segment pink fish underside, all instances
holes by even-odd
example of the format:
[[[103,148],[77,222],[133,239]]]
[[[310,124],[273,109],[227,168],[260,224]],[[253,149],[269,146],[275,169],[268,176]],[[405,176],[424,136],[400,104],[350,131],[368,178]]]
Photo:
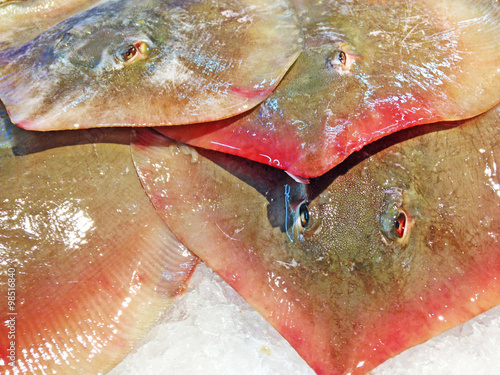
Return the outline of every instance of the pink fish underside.
[[[500,3],[492,0],[468,1],[464,0],[424,1],[329,0],[321,2],[294,0],[294,4],[302,21],[305,34],[305,49],[272,95],[256,108],[244,115],[218,122],[187,127],[172,127],[158,130],[165,135],[195,146],[229,153],[284,169],[297,176],[314,177],[321,175],[367,144],[395,131],[420,124],[469,118],[484,112],[500,102]]]
[[[318,374],[364,374],[389,358],[475,316],[500,303],[500,179],[496,167],[499,163],[500,111],[499,106],[475,119],[410,128],[367,146],[325,175],[302,186],[277,169],[228,155],[178,144],[151,130],[139,129],[133,144],[133,158],[143,184],[151,200],[176,235],[222,277],[278,330]]]
[[[0,295],[0,373],[5,374],[103,374],[115,366],[153,325],[176,297],[184,292],[197,260],[175,237],[155,211],[139,182],[130,155],[130,130],[95,130],[68,132],[30,133],[8,123],[3,109],[0,136]]]
[[[151,126],[185,124],[219,120],[247,111],[267,98],[299,55],[303,44],[302,36],[295,13],[286,0],[220,0],[214,1],[111,0],[103,1],[84,11],[73,14],[73,8],[67,18],[22,45],[0,46],[0,97],[6,106],[12,121],[25,129],[42,131],[83,128],[121,126]],[[20,30],[22,39],[30,38]]]

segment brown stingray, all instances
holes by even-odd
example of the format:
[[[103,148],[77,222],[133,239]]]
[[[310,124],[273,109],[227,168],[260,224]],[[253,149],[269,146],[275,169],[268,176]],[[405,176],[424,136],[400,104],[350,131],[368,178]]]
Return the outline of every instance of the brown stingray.
[[[318,374],[364,374],[387,359],[500,303],[500,178],[498,174],[500,137],[500,106],[483,115],[459,124],[445,124],[411,128],[370,145],[309,185],[298,184],[277,169],[215,152],[180,146],[150,130],[138,130],[132,155],[142,181],[153,203],[179,238],[224,278],[288,340]]]
[[[43,133],[30,133],[10,124],[3,117],[0,126],[0,303],[0,373],[5,374],[102,374],[114,367],[149,329],[178,295],[184,292],[197,260],[170,232],[147,198],[137,177],[130,155],[130,130],[122,129]]]
[[[26,43],[59,22],[104,0],[20,0],[8,0],[6,1],[0,1],[0,48],[4,48],[19,45]]]
[[[398,130],[420,124],[468,118],[490,109],[500,101],[500,2],[492,0],[401,1],[397,0],[329,0],[320,2],[295,0],[305,31],[306,48],[273,94],[258,107],[244,116],[189,128],[180,127],[161,129],[162,133],[192,145],[237,155],[284,169],[298,176],[315,177],[324,173],[366,144]]]
[[[285,0],[219,0],[215,1],[195,0],[179,1],[157,0],[109,0],[64,20],[24,45],[4,49],[0,55],[0,97],[4,102],[13,122],[26,129],[35,130],[71,129],[107,126],[138,126],[184,124],[222,119],[251,109],[269,95],[299,54],[303,43],[295,14]]]

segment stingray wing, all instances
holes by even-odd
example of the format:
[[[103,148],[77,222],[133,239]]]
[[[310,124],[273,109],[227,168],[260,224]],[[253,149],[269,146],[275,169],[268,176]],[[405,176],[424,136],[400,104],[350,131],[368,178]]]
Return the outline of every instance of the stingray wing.
[[[35,0],[25,1],[7,0],[0,3],[0,47],[3,49],[14,46],[19,46],[28,42],[57,23],[75,14],[106,0]]]
[[[130,130],[29,133],[10,124],[2,123],[0,149],[0,291],[4,297],[0,302],[0,358],[3,374],[36,373],[94,374],[107,372],[119,362],[158,319],[176,296],[184,292],[197,260],[166,227],[146,196],[137,177],[130,155]]]
[[[139,130],[133,149],[133,157],[143,184],[152,201],[175,233],[231,285],[289,341],[318,374],[364,374],[387,359],[500,303],[500,248],[498,244],[500,202],[499,181],[497,170],[500,106],[455,128],[446,124],[413,128],[390,139],[397,144],[376,143],[365,154],[358,154],[309,185],[298,184],[276,169],[218,153],[180,146],[150,130]]]
[[[284,0],[258,0],[190,1],[178,2],[159,0],[141,1],[120,0],[105,2],[68,18],[24,45],[3,50],[0,57],[0,94],[14,123],[26,129],[39,130],[69,129],[108,126],[134,126],[185,124],[221,119],[249,110],[268,96],[297,57],[302,47],[302,41],[295,14]]]
[[[315,177],[324,173],[366,144],[398,130],[420,124],[473,117],[491,108],[500,101],[500,7],[498,2],[490,0],[472,1],[461,0],[431,1],[343,1],[331,0],[320,3],[309,1],[295,1],[306,35],[306,48],[274,93],[258,107],[244,116],[210,124],[201,124],[195,127],[161,129],[162,133],[192,145],[234,154],[284,169],[298,176]]]

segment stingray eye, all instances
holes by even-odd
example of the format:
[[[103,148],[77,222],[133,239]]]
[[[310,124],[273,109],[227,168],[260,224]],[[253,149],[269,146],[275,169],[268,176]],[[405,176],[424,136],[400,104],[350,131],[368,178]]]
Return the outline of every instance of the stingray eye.
[[[332,56],[328,59],[327,63],[329,67],[334,68],[338,66],[339,67],[345,68],[347,61],[347,57],[344,51],[340,50],[341,51],[338,51]]]
[[[148,43],[144,41],[140,41],[132,45],[127,45],[120,48],[116,51],[115,56],[118,61],[125,64],[144,59],[148,57],[150,51]]]
[[[305,229],[308,226],[309,222],[309,211],[306,203],[302,203],[300,206],[299,211],[299,215],[300,223],[301,227]]]
[[[135,56],[137,53],[137,48],[134,46],[130,46],[127,51],[123,54],[122,59],[125,62],[130,60],[135,57]]]
[[[396,219],[394,223],[394,225],[395,233],[398,238],[402,238],[404,236],[406,227],[406,216],[404,212],[401,212]]]
[[[117,50],[115,54],[116,59],[121,62],[124,63],[128,62],[134,58],[138,52],[136,47],[133,45],[127,45]]]
[[[340,64],[345,66],[347,62],[347,57],[345,53],[346,52],[340,51],[337,56],[337,58]]]
[[[408,236],[408,219],[406,213],[402,210],[396,207],[391,207],[384,213],[382,215],[380,219],[382,232],[384,236],[391,240],[396,241],[404,241]]]
[[[380,212],[380,229],[384,237],[399,244],[403,244],[407,243],[413,223],[412,219],[408,216],[407,212],[404,208],[405,204],[404,203],[403,192],[399,189],[394,188],[386,190],[387,196],[385,203]]]
[[[303,236],[305,231],[310,225],[310,216],[307,201],[302,201],[295,211],[295,219],[293,225],[293,234],[292,238],[303,240]]]
[[[358,57],[355,52],[353,52],[351,47],[345,43],[341,43],[339,47],[327,60],[327,65],[329,68],[337,70],[339,72],[348,72],[351,68],[355,61]]]

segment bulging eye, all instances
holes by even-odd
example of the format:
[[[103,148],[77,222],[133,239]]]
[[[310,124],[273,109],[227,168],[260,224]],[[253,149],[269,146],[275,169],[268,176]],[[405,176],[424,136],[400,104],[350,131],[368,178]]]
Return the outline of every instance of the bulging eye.
[[[347,62],[347,57],[344,51],[337,51],[339,52],[335,53],[333,57],[329,60],[331,66],[332,65],[338,65],[345,66]]]
[[[401,212],[398,216],[394,222],[394,233],[395,231],[397,237],[399,238],[403,238],[405,234],[406,230],[406,215],[405,213],[401,211]]]
[[[301,204],[299,208],[299,214],[300,226],[304,229],[308,226],[310,217],[309,216],[309,212],[307,204],[305,202]]]
[[[388,239],[400,243],[404,243],[409,237],[409,233],[412,226],[412,222],[407,213],[403,208],[405,204],[404,192],[399,189],[395,188],[386,190],[387,195],[385,203],[380,212],[380,227],[382,234]]]
[[[137,48],[134,46],[129,46],[129,48],[121,55],[121,59],[126,62],[134,58],[137,53]]]
[[[350,70],[353,64],[358,57],[355,53],[350,52],[351,48],[346,43],[341,43],[337,51],[336,51],[327,59],[327,63],[328,67],[336,69],[340,69],[340,71],[346,71]]]
[[[393,207],[392,207],[382,215],[380,219],[382,232],[384,236],[391,240],[395,241],[399,241],[403,240],[407,237],[408,231],[408,219],[406,214],[403,210]]]
[[[144,41],[136,42],[138,43],[123,46],[116,50],[115,54],[115,58],[120,62],[124,64],[129,64],[133,62],[143,60],[147,58],[150,53],[150,49],[148,43]]]
[[[395,220],[394,225],[394,229],[395,233],[398,238],[403,238],[405,233],[406,227],[406,215],[405,213],[401,211],[398,216]]]
[[[310,216],[307,201],[304,201],[300,203],[295,212],[295,217],[293,225],[293,237],[300,240],[304,240],[303,236],[305,231],[310,225]]]

